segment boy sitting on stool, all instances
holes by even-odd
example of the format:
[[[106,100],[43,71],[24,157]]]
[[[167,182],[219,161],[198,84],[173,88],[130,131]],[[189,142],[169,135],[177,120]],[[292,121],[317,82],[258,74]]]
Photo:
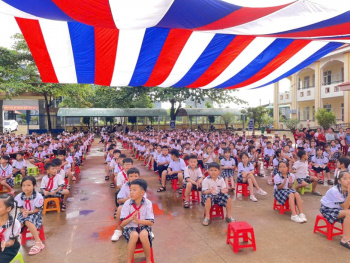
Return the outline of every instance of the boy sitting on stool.
[[[212,206],[216,204],[222,207],[226,207],[226,221],[229,223],[236,220],[231,217],[231,198],[228,194],[228,189],[223,178],[220,176],[221,172],[219,163],[213,162],[208,164],[208,170],[209,176],[204,179],[202,183],[202,200],[205,204],[205,217],[202,223],[204,226],[208,226],[210,223],[210,211]]]

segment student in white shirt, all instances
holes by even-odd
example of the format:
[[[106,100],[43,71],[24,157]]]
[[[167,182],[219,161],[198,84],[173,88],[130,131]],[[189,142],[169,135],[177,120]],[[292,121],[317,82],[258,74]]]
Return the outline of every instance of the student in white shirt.
[[[328,179],[327,183],[329,184],[327,185],[333,185],[333,182],[330,177],[330,171],[328,166],[328,162],[329,162],[328,158],[323,155],[323,151],[321,147],[317,147],[316,150],[316,155],[312,157],[311,161],[312,163],[312,169],[316,172],[317,176],[318,177],[319,177],[321,172],[326,172]],[[318,183],[322,184],[324,183],[323,180],[319,179],[318,182]]]
[[[190,155],[189,158],[189,164],[184,170],[184,181],[183,188],[185,188],[185,195],[184,208],[189,208],[189,198],[192,190],[196,190],[201,191],[201,186],[203,178],[202,172],[200,168],[198,167],[197,156],[195,155]]]
[[[20,174],[23,179],[26,175],[26,162],[23,158],[24,154],[21,152],[20,152],[16,154],[16,159],[13,163],[12,165],[13,169],[13,175],[15,176],[19,174]]]
[[[235,186],[234,179],[235,160],[232,158],[231,157],[231,152],[229,148],[226,148],[224,151],[224,155],[220,162],[222,170],[222,173],[221,173],[229,190],[234,190],[234,184]],[[231,183],[231,187],[229,187],[229,182]]]
[[[343,236],[339,244],[349,249],[350,249],[350,197],[349,193],[350,189],[350,173],[347,171],[341,171],[338,178],[338,184],[329,189],[325,195],[321,200],[321,205],[320,212],[326,219],[331,225],[335,222],[339,222],[343,223]]]

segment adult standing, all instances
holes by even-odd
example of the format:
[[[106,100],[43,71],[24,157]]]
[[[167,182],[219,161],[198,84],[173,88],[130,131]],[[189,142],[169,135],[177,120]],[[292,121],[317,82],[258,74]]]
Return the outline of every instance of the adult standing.
[[[324,131],[325,130],[321,129],[319,134],[318,137],[318,145],[322,146],[323,147],[324,147],[327,141],[325,136]]]

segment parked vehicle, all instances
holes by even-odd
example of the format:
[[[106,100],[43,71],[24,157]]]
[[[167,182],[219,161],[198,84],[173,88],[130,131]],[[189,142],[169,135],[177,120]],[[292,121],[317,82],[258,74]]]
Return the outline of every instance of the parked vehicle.
[[[18,122],[14,120],[4,120],[3,124],[3,128],[5,132],[10,132],[19,130],[18,129]]]

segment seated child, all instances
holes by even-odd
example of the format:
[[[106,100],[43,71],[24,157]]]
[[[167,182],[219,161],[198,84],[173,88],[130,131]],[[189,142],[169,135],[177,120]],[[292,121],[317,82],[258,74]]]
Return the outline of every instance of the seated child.
[[[15,213],[14,218],[11,214],[12,209],[15,207],[15,201],[13,195],[2,194],[4,195],[0,195],[0,216],[2,219],[2,226],[0,223],[1,232],[0,236],[1,240],[1,245],[0,262],[11,262],[17,254],[20,248],[20,244],[18,240],[21,230],[21,225],[16,218],[17,214],[17,209],[15,209]]]
[[[257,193],[261,195],[267,195],[267,193],[261,189],[258,185],[256,180],[254,176],[254,169],[253,165],[249,162],[249,158],[247,153],[243,152],[240,156],[241,161],[238,166],[238,173],[237,182],[240,183],[244,184],[248,184],[249,189],[250,193],[250,198],[253,202],[257,202],[257,200],[254,194],[254,186],[257,190]]]
[[[345,157],[340,157],[337,161],[337,166],[334,172],[334,176],[335,180],[334,181],[334,185],[336,185],[338,184],[338,180],[339,174],[341,171],[348,170],[348,166],[350,165],[350,159],[349,159]]]
[[[17,201],[17,205],[20,210],[17,220],[21,223],[22,228],[26,226],[35,239],[35,243],[33,247],[29,250],[29,255],[34,255],[39,253],[45,246],[39,236],[38,230],[40,230],[42,226],[42,210],[44,201],[43,200],[43,196],[39,193],[35,191],[36,179],[32,176],[27,176],[22,179],[21,185],[23,192],[17,195],[14,199]]]
[[[264,150],[264,161],[267,162],[268,162],[268,167],[272,164],[273,158],[275,154],[275,153],[272,147],[272,144],[269,140],[266,145],[266,148]]]
[[[123,162],[122,169],[118,168],[120,169],[120,171],[117,175],[116,181],[117,189],[121,189],[122,185],[123,185],[128,181],[127,174],[128,170],[132,168],[133,166],[133,159],[129,158],[124,158],[122,162]]]
[[[350,189],[350,175],[349,171],[340,171],[338,178],[338,184],[329,189],[325,195],[321,200],[321,205],[320,212],[326,219],[330,224],[337,222],[343,223],[343,236],[339,244],[349,249],[350,249],[350,197],[349,193]]]
[[[215,162],[208,164],[208,170],[209,176],[204,179],[202,183],[202,201],[205,205],[205,217],[202,223],[204,226],[208,226],[210,223],[210,211],[212,206],[216,204],[222,207],[226,207],[226,221],[229,223],[235,221],[235,219],[231,217],[231,198],[228,194],[228,189],[223,178],[220,175],[221,171],[220,168],[221,168],[219,164]]]
[[[170,154],[169,156],[168,151],[168,147],[164,145],[164,146],[161,147],[161,154],[157,156],[157,165],[158,173],[161,181],[161,177],[163,173],[163,171],[166,171],[171,160]]]
[[[259,154],[256,150],[256,147],[253,145],[248,148],[248,150],[249,162],[252,163],[257,172],[257,175],[260,177],[264,177],[264,176],[261,172],[259,160]]]
[[[142,244],[143,250],[146,258],[146,262],[149,263],[151,262],[151,254],[150,250],[152,243],[151,227],[154,223],[154,216],[152,204],[150,200],[143,197],[147,189],[147,182],[141,179],[136,179],[131,183],[130,188],[130,199],[125,202],[122,209],[120,217],[121,222],[121,226],[124,230],[123,234],[128,244],[127,251],[127,263],[131,263],[134,255],[136,243],[140,241]]]
[[[63,201],[61,205],[61,211],[65,211],[66,209],[66,202],[69,194],[69,190],[62,188],[65,186],[65,182],[61,177],[57,175],[56,166],[52,163],[46,163],[45,166],[45,170],[49,173],[43,177],[41,181],[40,192],[43,196],[45,198],[47,198],[56,197],[61,198],[63,194]]]
[[[105,176],[105,180],[108,181],[110,177],[110,162],[112,161],[113,157],[114,148],[113,147],[109,147],[107,151],[106,160],[105,158],[106,168],[106,173],[107,175]]]
[[[125,182],[118,193],[117,198],[118,207],[116,215],[116,223],[117,227],[111,239],[114,242],[119,240],[119,239],[122,235],[122,229],[120,226],[120,216],[122,208],[125,202],[130,199],[130,184],[135,180],[140,178],[140,171],[136,168],[129,168],[127,172],[128,180],[129,181]],[[144,198],[147,198],[146,192],[145,194]]]
[[[63,169],[65,174],[65,180],[66,178],[68,182],[67,184],[67,188],[69,191],[70,187],[70,186],[73,180],[73,175],[71,169],[71,163],[67,160],[66,159],[66,151],[64,150],[59,150],[58,153],[58,160],[59,158],[62,162],[61,170],[62,169]]]
[[[231,152],[229,148],[226,148],[224,151],[224,155],[220,162],[221,166],[222,172],[221,174],[225,181],[225,183],[229,190],[234,190],[234,184],[235,186],[234,179],[234,175],[235,161],[232,157],[231,159]],[[229,182],[231,183],[231,187],[229,187]]]
[[[328,179],[327,183],[329,184],[327,185],[333,185],[333,181],[330,178],[330,171],[328,165],[327,167],[328,162],[328,158],[323,155],[323,151],[321,147],[317,147],[316,150],[316,155],[312,157],[311,161],[312,163],[312,169],[317,173],[317,177],[319,177],[321,172],[326,172]],[[319,179],[318,182],[319,184],[323,184],[324,183],[322,179]]]
[[[44,163],[45,157],[44,153],[43,152],[43,145],[39,145],[38,147],[38,151],[34,154],[33,158],[29,159],[29,161],[30,163],[35,165],[36,164],[42,162],[40,163]]]
[[[207,169],[207,167],[209,163],[215,162],[217,161],[217,157],[213,150],[213,147],[210,145],[209,144],[206,148],[206,152],[203,156],[204,160],[203,160],[205,167],[206,171]]]
[[[299,193],[292,189],[293,185],[293,176],[288,172],[289,166],[288,161],[281,161],[278,165],[279,172],[275,175],[274,180],[275,185],[274,190],[274,196],[278,202],[283,206],[288,199],[292,215],[291,220],[298,223],[302,223],[307,222],[306,216],[303,211],[303,207],[301,198]],[[299,216],[296,211],[296,206],[299,210]]]
[[[299,160],[298,161],[294,163],[293,168],[296,178],[298,184],[296,185],[296,189],[294,190],[298,190],[300,188],[308,186],[311,182],[312,186],[312,194],[314,195],[321,196],[321,194],[320,193],[316,191],[317,183],[317,177],[309,175],[308,166],[308,158],[307,154],[304,150],[300,150],[296,153],[299,158]]]
[[[119,163],[119,157],[121,153],[121,151],[117,149],[116,148],[113,152],[113,157],[110,163],[109,168],[110,169],[109,174],[111,174],[111,178],[112,178],[110,185],[111,188],[115,188],[115,183],[114,185],[115,179],[115,174],[114,172],[117,165],[118,167]]]
[[[180,187],[179,190],[179,194],[182,194],[183,178],[183,172],[186,166],[186,165],[183,159],[179,158],[179,154],[178,150],[174,149],[172,149],[170,153],[171,155],[171,160],[169,165],[166,171],[163,171],[161,175],[161,186],[157,191],[157,192],[161,192],[166,191],[166,180],[169,180],[178,179]]]
[[[14,194],[14,191],[13,186],[14,188],[13,172],[12,166],[9,164],[10,160],[10,157],[7,155],[3,155],[5,156],[1,156],[0,163],[0,173],[1,171],[0,180],[0,184],[9,189],[10,193],[10,194]]]
[[[184,181],[183,188],[185,188],[185,195],[184,208],[189,208],[189,198],[192,190],[196,190],[201,191],[202,180],[203,178],[202,172],[200,168],[198,167],[197,156],[195,155],[191,155],[187,158],[189,158],[189,164],[184,170]]]
[[[23,158],[24,154],[21,152],[20,152],[16,154],[16,159],[13,163],[12,165],[13,169],[13,176],[20,174],[23,179],[26,175],[26,162]]]

